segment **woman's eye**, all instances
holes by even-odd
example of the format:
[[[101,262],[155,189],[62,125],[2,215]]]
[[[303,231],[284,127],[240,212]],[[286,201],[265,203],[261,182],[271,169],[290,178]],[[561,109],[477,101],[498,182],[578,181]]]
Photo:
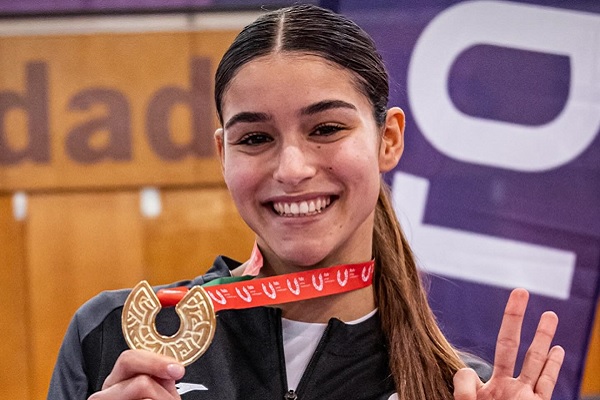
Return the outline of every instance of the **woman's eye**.
[[[246,145],[250,146],[254,146],[270,142],[273,141],[271,137],[265,134],[255,133],[251,133],[253,134],[248,134],[241,138],[238,142],[238,144]]]
[[[314,130],[312,134],[318,136],[329,136],[334,134],[338,132],[339,131],[344,129],[345,128],[339,125],[322,125],[320,126],[319,126]]]

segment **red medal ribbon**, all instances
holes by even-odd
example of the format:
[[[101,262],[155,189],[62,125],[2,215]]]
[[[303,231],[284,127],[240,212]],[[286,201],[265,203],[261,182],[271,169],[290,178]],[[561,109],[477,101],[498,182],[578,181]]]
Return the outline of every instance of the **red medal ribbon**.
[[[374,260],[363,263],[342,265],[263,278],[259,278],[212,286],[208,286],[203,288],[208,294],[212,301],[215,312],[228,309],[241,309],[262,306],[273,305],[310,299],[347,292],[370,286],[372,283],[374,267]],[[175,305],[187,293],[187,288],[160,289],[157,294],[163,306]]]

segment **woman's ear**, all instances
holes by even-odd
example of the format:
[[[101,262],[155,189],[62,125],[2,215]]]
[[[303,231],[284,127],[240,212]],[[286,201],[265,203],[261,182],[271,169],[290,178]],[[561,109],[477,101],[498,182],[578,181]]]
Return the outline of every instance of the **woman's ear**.
[[[386,120],[383,129],[382,137],[379,155],[379,168],[380,172],[387,172],[393,169],[398,163],[402,155],[404,147],[404,137],[405,119],[404,112],[399,107],[393,107],[387,111]]]
[[[224,132],[222,128],[218,128],[214,133],[215,147],[221,163],[221,167],[223,173],[224,171]]]

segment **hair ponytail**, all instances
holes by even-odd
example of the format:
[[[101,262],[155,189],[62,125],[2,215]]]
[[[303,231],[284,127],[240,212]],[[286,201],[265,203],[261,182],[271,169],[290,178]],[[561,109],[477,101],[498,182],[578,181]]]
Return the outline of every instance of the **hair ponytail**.
[[[381,318],[382,328],[388,340],[390,367],[399,394],[401,399],[422,399],[433,400],[452,399],[452,379],[457,370],[464,366],[458,355],[442,334],[429,307],[412,252],[402,232],[391,202],[388,185],[382,179],[380,192],[375,213],[375,226],[373,236],[373,255],[376,261],[374,281],[375,294]]]

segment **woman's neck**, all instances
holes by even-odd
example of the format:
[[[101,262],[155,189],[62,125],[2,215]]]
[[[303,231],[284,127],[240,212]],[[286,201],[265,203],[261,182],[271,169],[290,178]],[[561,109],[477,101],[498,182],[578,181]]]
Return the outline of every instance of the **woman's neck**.
[[[367,314],[375,309],[375,302],[373,289],[372,285],[364,288],[344,293],[311,299],[278,305],[282,312],[282,316],[287,319],[304,322],[321,323],[326,323],[333,317],[345,322],[356,320]]]

